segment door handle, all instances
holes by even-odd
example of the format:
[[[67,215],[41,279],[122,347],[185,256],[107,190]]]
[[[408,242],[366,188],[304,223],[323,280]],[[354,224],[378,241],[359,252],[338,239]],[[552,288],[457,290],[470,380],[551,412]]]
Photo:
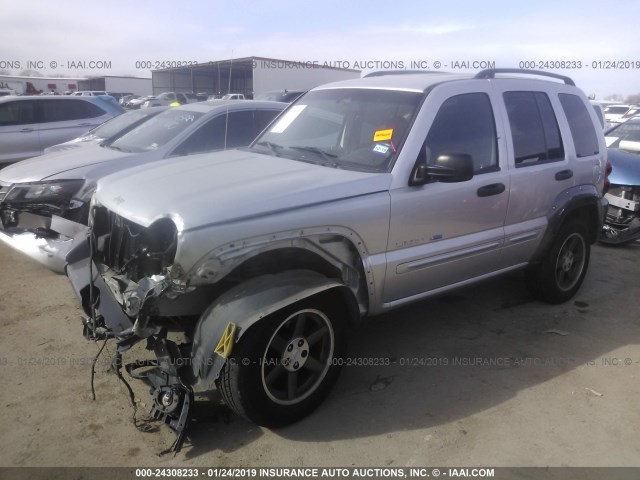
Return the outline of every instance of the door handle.
[[[572,178],[573,174],[573,171],[569,169],[565,170],[563,170],[556,173],[555,176],[555,180],[558,181],[566,180]]]
[[[496,183],[480,187],[477,191],[477,195],[480,197],[485,197],[499,194],[505,191],[506,187],[503,183]]]
[[[91,126],[92,124],[93,123],[88,123],[89,122],[85,123],[82,123],[75,126]]]
[[[21,133],[27,133],[32,132],[35,130],[32,128],[25,128],[20,130]]]

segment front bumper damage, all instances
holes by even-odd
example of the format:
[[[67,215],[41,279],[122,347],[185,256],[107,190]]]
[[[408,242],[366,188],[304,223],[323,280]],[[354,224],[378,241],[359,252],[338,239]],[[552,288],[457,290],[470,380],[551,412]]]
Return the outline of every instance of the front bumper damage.
[[[190,419],[194,401],[194,377],[191,366],[189,343],[179,344],[167,338],[172,321],[163,322],[158,316],[158,309],[155,303],[166,293],[176,297],[176,288],[164,274],[141,278],[135,282],[94,260],[93,246],[86,235],[84,239],[77,239],[67,257],[66,273],[86,315],[83,319],[83,335],[89,340],[115,340],[117,347],[116,357],[121,358],[122,353],[146,339],[146,348],[154,352],[155,360],[136,361],[123,366],[132,378],[142,380],[150,386],[153,404],[148,417],[152,420],[165,422],[176,434],[176,440],[169,450],[177,453],[181,448]]]
[[[28,212],[17,212],[12,215],[16,220],[16,227],[5,229],[0,227],[0,239],[12,248],[24,254],[42,264],[48,268],[58,273],[64,273],[65,259],[72,246],[74,237],[79,236],[86,236],[87,227],[83,225],[55,215],[49,217]]]
[[[86,221],[88,206],[85,202],[78,200],[68,200],[62,199],[57,203],[44,203],[25,201],[21,199],[14,201],[10,199],[12,191],[22,184],[14,185],[0,182],[0,239],[11,247],[44,265],[50,269],[59,273],[64,273],[65,258],[72,246],[73,240],[76,236],[86,236],[87,230]]]

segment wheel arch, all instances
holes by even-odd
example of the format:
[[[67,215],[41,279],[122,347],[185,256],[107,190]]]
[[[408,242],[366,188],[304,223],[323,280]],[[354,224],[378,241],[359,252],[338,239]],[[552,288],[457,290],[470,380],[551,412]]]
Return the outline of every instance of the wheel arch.
[[[228,360],[235,344],[241,341],[242,336],[257,323],[284,308],[311,297],[332,290],[344,305],[350,324],[354,324],[360,319],[360,312],[357,300],[351,290],[338,281],[311,270],[289,270],[273,274],[266,274],[251,278],[231,288],[214,300],[201,316],[194,331],[192,353],[192,368],[198,390],[208,390],[213,388],[221,370]],[[224,344],[224,348],[219,347]]]
[[[569,188],[556,197],[547,216],[547,228],[540,244],[529,263],[534,264],[540,263],[547,253],[557,235],[565,224],[569,221],[577,220],[587,226],[588,234],[588,241],[592,244],[597,241],[604,217],[604,212],[599,193],[594,185],[580,185]]]

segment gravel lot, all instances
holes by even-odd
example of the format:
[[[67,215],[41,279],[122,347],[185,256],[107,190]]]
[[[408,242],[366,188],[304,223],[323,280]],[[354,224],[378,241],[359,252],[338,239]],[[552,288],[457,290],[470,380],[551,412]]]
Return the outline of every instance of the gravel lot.
[[[101,345],[85,341],[81,334],[80,311],[66,277],[52,273],[0,243],[0,369],[2,373],[0,466],[422,466],[640,466],[640,293],[639,278],[640,242],[622,248],[593,247],[590,270],[580,293],[570,302],[555,307],[532,301],[518,273],[411,306],[368,321],[354,334],[349,355],[363,363],[390,363],[345,367],[334,391],[316,413],[296,425],[275,431],[258,428],[229,413],[221,406],[201,408],[182,452],[176,456],[158,454],[173,442],[174,434],[161,424],[153,433],[139,432],[131,422],[132,411],[125,388],[107,368],[106,361],[115,348],[108,343],[96,375],[96,401],[90,397],[90,363]],[[146,387],[133,380],[141,419],[148,414],[149,398]],[[140,350],[125,354],[125,361],[132,361]]]

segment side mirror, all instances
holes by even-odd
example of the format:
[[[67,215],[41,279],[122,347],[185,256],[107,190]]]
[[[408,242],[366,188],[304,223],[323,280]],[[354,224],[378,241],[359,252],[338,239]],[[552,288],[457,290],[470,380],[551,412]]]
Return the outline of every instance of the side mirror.
[[[422,185],[431,181],[436,181],[446,183],[450,183],[467,181],[473,178],[474,172],[474,166],[472,157],[467,154],[459,154],[446,154],[438,156],[433,165],[420,164],[415,168],[410,181],[410,185]]]

